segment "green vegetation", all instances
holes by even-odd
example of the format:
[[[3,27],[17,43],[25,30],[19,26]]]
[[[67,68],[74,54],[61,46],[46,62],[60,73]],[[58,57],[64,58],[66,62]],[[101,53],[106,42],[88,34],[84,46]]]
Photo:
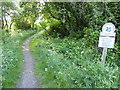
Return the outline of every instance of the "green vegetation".
[[[71,38],[67,37],[63,39],[58,38],[46,37],[40,34],[38,34],[31,40],[30,45],[32,47],[30,47],[36,60],[35,66],[36,70],[36,74],[38,78],[42,78],[40,80],[42,83],[42,87],[47,88],[117,88],[118,86],[118,80],[119,76],[118,67],[115,63],[116,59],[117,60],[116,56],[117,57],[115,53],[110,54],[111,52],[111,50],[108,51],[108,55],[110,55],[107,59],[106,65],[104,67],[101,63],[101,51],[94,49],[96,48],[91,48],[88,46],[86,46],[86,42],[87,43],[84,39],[78,40]]]
[[[117,37],[119,37],[120,30],[119,23],[120,25],[118,10],[120,3],[114,3],[108,2],[102,3],[80,3],[76,2],[70,3],[61,3],[63,2],[55,3],[57,2],[52,3],[46,2],[43,9],[42,8],[41,12],[43,15],[43,20],[44,21],[40,22],[41,29],[45,30],[44,35],[45,36],[37,35],[31,42],[31,51],[33,51],[34,56],[36,60],[36,73],[39,78],[41,77],[43,82],[43,87],[51,87],[61,88],[65,87],[78,88],[83,88],[81,87],[87,88],[91,87],[114,88],[119,86],[118,80],[119,78],[119,71],[118,73],[120,63],[119,62],[119,58],[118,56],[120,52],[118,48],[120,39],[116,38],[115,48],[113,49],[109,49],[107,55],[106,65],[105,66],[101,65],[101,60],[102,48],[98,48],[98,41],[100,32],[103,24],[110,22],[114,23],[116,27]]]
[[[1,44],[2,41],[0,37],[0,88],[1,90],[2,86],[2,67],[1,69],[2,61],[2,55],[1,57],[2,53],[2,42]],[[0,33],[0,35],[1,37],[2,33]],[[0,30],[0,32],[1,32],[1,31]]]
[[[11,88],[15,87],[15,83],[16,85],[18,81],[19,81],[21,72],[23,68],[23,61],[22,46],[23,41],[28,37],[36,32],[37,31],[33,31],[31,30],[25,31],[18,30],[16,31],[12,31],[8,33],[4,31],[2,31],[0,32],[2,35],[1,40],[2,38],[2,42],[0,42],[1,45],[2,43],[2,55],[1,53],[2,59],[1,58],[0,60],[2,60],[2,66],[1,64],[2,70],[2,84],[4,88]]]
[[[20,78],[20,74],[22,70],[23,64],[23,58],[21,45],[25,39],[36,32],[43,31],[38,34],[31,40],[30,44],[30,48],[36,61],[35,66],[36,76],[40,79],[42,83],[42,87],[57,88],[66,88],[64,87],[73,88],[116,88],[120,86],[120,77],[119,79],[120,73],[119,74],[120,58],[120,22],[119,9],[120,3],[118,2],[71,2],[42,2],[44,3],[38,2],[22,2],[22,1],[18,3],[10,2],[1,2],[0,8],[1,10],[0,14],[2,17],[1,19],[2,23],[0,26],[3,30],[0,30],[0,53],[2,57],[0,57],[1,63],[0,61],[0,66],[2,69],[2,75],[0,76],[0,80],[2,80],[3,87],[14,87]],[[101,62],[102,48],[98,47],[98,41],[100,33],[104,24],[110,22],[114,24],[116,28],[116,34],[115,47],[112,49],[108,49],[106,61],[106,65],[102,65]]]

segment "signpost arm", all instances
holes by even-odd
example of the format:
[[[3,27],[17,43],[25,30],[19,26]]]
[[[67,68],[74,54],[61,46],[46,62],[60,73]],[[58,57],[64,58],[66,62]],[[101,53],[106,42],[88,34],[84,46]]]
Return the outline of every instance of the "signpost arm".
[[[101,58],[102,60],[102,64],[105,64],[106,56],[107,52],[107,48],[105,48],[107,47],[103,48],[103,53]]]

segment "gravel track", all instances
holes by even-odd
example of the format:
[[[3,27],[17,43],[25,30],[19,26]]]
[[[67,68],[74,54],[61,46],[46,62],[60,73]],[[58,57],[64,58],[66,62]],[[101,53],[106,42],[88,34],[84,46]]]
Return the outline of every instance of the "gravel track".
[[[34,60],[29,49],[29,43],[31,39],[31,38],[35,36],[35,34],[31,36],[27,39],[25,41],[22,46],[23,50],[24,60],[24,70],[23,70],[20,82],[19,81],[18,85],[15,86],[18,88],[38,88],[39,84],[38,86],[39,83],[37,78],[35,77],[34,72]]]

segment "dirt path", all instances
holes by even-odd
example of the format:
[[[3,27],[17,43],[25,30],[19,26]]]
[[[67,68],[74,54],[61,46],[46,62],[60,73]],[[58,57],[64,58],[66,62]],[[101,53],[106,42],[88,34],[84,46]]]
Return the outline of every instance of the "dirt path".
[[[35,36],[36,35],[33,35],[30,37],[24,42],[22,47],[23,47],[24,61],[24,71],[23,71],[21,80],[16,87],[19,88],[38,88],[38,81],[34,74],[34,61],[32,55],[31,57],[31,52],[29,50],[29,42],[31,38]]]

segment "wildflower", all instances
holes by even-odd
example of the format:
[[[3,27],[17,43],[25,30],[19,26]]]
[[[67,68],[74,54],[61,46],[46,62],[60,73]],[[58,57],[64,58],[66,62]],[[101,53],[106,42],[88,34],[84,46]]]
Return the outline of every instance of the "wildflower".
[[[69,52],[67,51],[66,51],[67,53]]]
[[[114,57],[111,57],[111,59],[114,59]]]
[[[83,54],[85,52],[83,51],[80,53]]]
[[[58,72],[58,74],[62,74],[62,72]]]
[[[3,67],[3,65],[0,65],[0,67]]]
[[[47,71],[47,68],[45,68],[45,71]]]
[[[50,52],[52,50],[47,50]]]

